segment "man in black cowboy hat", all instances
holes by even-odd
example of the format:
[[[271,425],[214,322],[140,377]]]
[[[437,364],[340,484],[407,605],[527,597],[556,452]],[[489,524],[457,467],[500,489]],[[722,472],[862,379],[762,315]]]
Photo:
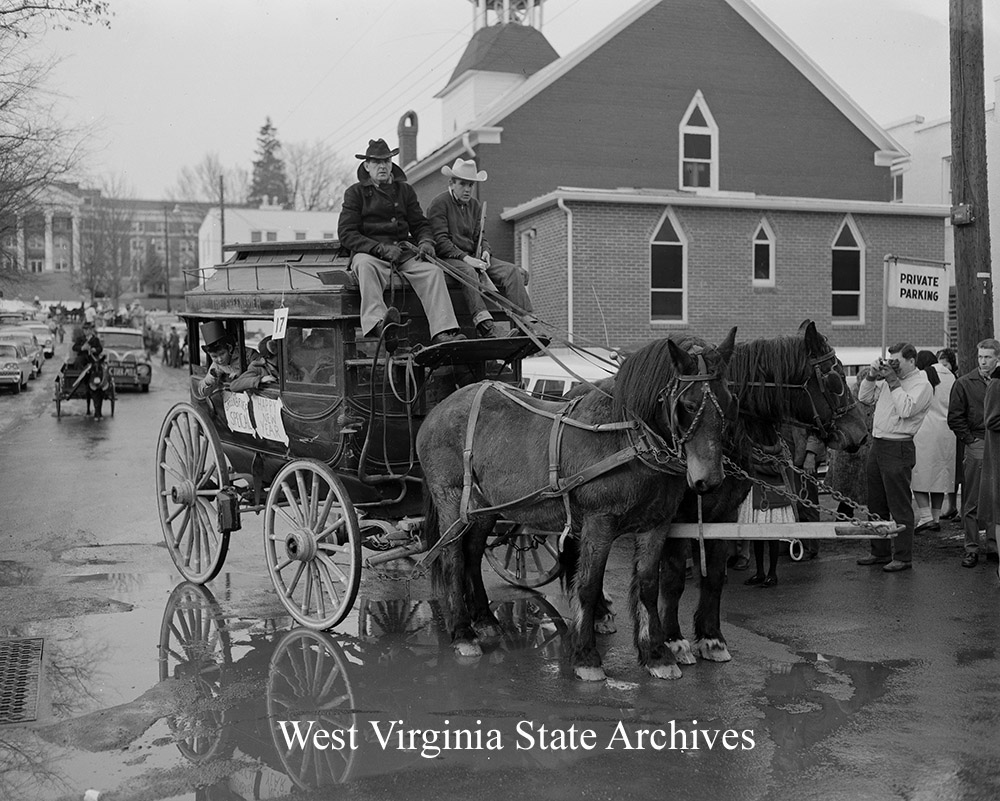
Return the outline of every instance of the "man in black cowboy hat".
[[[482,203],[473,195],[476,184],[487,180],[487,171],[477,170],[475,161],[458,158],[451,167],[443,166],[440,171],[449,178],[448,189],[437,196],[429,204],[427,214],[435,241],[437,255],[469,278],[462,288],[479,335],[483,337],[494,336],[494,322],[478,288],[478,273],[485,273],[522,315],[531,316],[533,310],[521,272],[515,265],[492,257],[489,244],[482,229]]]
[[[199,382],[195,391],[197,397],[203,399],[227,387],[229,383],[241,373],[241,365],[235,340],[226,330],[221,320],[211,320],[201,325],[202,350],[210,357],[211,363],[206,373]]]
[[[93,321],[85,321],[80,328],[74,331],[72,350],[75,355],[74,368],[81,370],[86,369],[89,364],[92,369],[92,373],[87,379],[88,392],[94,403],[94,419],[102,419],[102,411],[104,396],[102,366],[100,360],[103,347],[99,338],[96,334],[96,329]]]
[[[383,294],[393,266],[412,284],[426,312],[433,344],[462,338],[441,269],[424,258],[436,255],[432,233],[412,187],[407,183],[405,173],[391,160],[400,150],[390,149],[384,139],[370,140],[366,153],[355,156],[363,161],[357,170],[358,182],[346,190],[339,220],[338,235],[341,245],[351,252],[351,266],[357,276],[361,293],[361,328],[367,334],[381,336],[384,328],[386,349],[392,351],[396,345],[394,325],[399,323],[398,311],[385,307]],[[400,245],[416,245],[416,252],[411,248],[405,249]]]

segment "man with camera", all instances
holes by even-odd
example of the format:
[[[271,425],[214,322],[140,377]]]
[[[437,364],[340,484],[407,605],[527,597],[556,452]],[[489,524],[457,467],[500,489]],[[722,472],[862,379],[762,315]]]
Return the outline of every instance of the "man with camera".
[[[858,398],[861,403],[874,404],[873,439],[866,466],[869,511],[883,519],[891,518],[905,529],[896,536],[893,546],[888,539],[870,539],[871,554],[857,559],[858,565],[881,565],[884,572],[898,572],[911,569],[914,517],[911,502],[911,475],[915,460],[914,437],[932,401],[932,389],[926,374],[916,368],[916,350],[911,343],[900,343],[891,347],[887,359],[880,358],[872,362],[871,369],[859,388]]]

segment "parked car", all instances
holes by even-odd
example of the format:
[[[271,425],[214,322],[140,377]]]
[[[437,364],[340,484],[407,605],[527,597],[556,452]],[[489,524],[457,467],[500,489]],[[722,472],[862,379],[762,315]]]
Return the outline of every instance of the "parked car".
[[[522,363],[522,383],[525,390],[534,396],[546,400],[560,400],[567,393],[579,385],[581,378],[593,383],[613,376],[616,372],[615,361],[616,354],[610,351],[595,348],[593,357],[581,353],[553,351],[555,358],[548,356],[525,358]]]
[[[142,331],[138,329],[117,327],[98,327],[97,335],[101,342],[106,360],[117,389],[134,388],[142,392],[148,392],[151,380],[152,368],[146,349]]]
[[[15,394],[19,393],[27,384],[34,367],[25,347],[21,343],[0,341],[0,385],[12,385]]]
[[[42,322],[27,322],[17,326],[31,331],[35,334],[42,347],[44,358],[48,359],[54,357],[54,336],[48,325]]]
[[[30,377],[35,378],[41,374],[43,364],[45,359],[42,346],[33,332],[19,325],[20,326],[6,326],[0,327],[0,341],[12,341],[24,345],[33,364],[34,368]]]

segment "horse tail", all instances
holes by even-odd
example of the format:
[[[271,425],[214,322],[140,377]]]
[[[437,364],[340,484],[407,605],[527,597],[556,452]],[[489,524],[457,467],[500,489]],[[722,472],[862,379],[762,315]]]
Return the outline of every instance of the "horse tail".
[[[431,582],[437,596],[443,599],[446,609],[450,606],[448,590],[456,581],[457,568],[454,549],[445,547],[431,561]],[[440,513],[425,476],[423,486],[423,496],[424,528],[425,538],[428,551],[439,543],[442,535]]]
[[[577,538],[569,535],[564,541],[559,551],[560,577],[560,585],[564,592],[568,592],[573,588],[579,564],[579,543]]]

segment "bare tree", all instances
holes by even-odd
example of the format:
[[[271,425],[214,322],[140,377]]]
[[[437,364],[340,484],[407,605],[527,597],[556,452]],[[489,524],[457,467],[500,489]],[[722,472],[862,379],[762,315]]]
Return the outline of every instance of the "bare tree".
[[[134,193],[122,177],[111,177],[103,182],[100,196],[96,198],[90,214],[86,218],[86,235],[82,245],[80,280],[90,295],[101,293],[112,300],[114,310],[118,308],[122,292],[127,288],[132,276],[132,261],[130,245],[132,237],[135,214],[133,202]]]
[[[39,34],[49,22],[59,28],[67,28],[73,23],[89,25],[98,24],[110,27],[110,17],[112,13],[109,0],[0,0],[0,36],[12,36],[24,39]]]
[[[355,182],[355,166],[341,157],[325,143],[318,141],[311,144],[303,142],[289,144],[284,147],[285,161],[294,209],[334,211],[339,208],[345,189]]]
[[[175,187],[167,191],[167,198],[173,201],[219,203],[219,177],[222,175],[226,205],[237,206],[246,205],[250,186],[249,172],[243,167],[224,167],[217,153],[207,153],[197,165],[181,168]]]
[[[73,23],[108,25],[110,12],[106,0],[0,0],[0,242],[8,242],[16,229],[18,217],[34,208],[40,192],[55,181],[69,177],[78,168],[83,156],[84,132],[66,126],[56,116],[45,85],[55,62],[38,60],[29,54],[29,40],[41,34],[49,24],[64,28]],[[12,253],[0,251],[0,263],[8,262],[20,268]]]

